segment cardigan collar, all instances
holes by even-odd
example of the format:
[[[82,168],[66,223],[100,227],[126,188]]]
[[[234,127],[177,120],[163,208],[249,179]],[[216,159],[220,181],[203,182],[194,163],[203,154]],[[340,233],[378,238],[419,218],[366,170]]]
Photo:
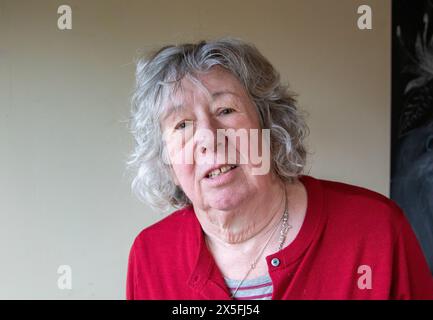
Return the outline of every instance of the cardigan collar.
[[[315,237],[319,236],[325,224],[325,217],[322,209],[324,200],[322,188],[319,180],[307,175],[303,175],[298,178],[304,185],[307,191],[307,211],[303,223],[299,232],[295,239],[287,246],[280,250],[266,257],[269,272],[278,271],[280,272],[296,261],[307,249]],[[192,288],[200,292],[209,299],[222,300],[230,299],[230,293],[225,283],[223,276],[215,262],[214,258],[207,247],[203,230],[196,216],[192,206],[190,208],[192,213],[194,222],[194,237],[197,242],[196,262],[193,268],[188,281],[188,285]],[[276,267],[271,264],[273,258],[279,259],[280,264]]]

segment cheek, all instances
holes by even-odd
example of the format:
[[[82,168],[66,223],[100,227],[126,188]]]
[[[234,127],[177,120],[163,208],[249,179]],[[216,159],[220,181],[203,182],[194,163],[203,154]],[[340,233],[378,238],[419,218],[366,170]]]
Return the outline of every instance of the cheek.
[[[245,164],[249,166],[256,166],[261,164],[263,157],[269,154],[268,145],[266,142],[266,137],[262,136],[262,129],[250,128],[246,129],[242,128],[239,135],[228,135],[228,141],[227,152],[229,156],[228,158],[229,164],[236,160],[236,163]]]
[[[193,164],[193,140],[189,129],[188,131],[176,135],[172,135],[165,139],[166,148],[170,161],[172,165],[188,165]]]
[[[187,192],[193,188],[195,179],[194,174],[194,169],[192,165],[179,164],[175,164],[171,167],[173,167],[173,171],[175,175],[175,179],[185,192]]]

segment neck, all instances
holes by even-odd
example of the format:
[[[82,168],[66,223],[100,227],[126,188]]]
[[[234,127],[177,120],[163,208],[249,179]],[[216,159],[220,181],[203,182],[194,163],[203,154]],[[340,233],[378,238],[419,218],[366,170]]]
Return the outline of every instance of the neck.
[[[204,212],[196,210],[198,220],[199,220],[205,234],[206,239],[210,247],[218,247],[245,254],[253,251],[268,240],[272,233],[281,223],[281,219],[283,215],[285,206],[286,188],[282,182],[274,185],[260,197],[256,196],[250,199],[249,203],[242,206],[231,212],[223,212],[211,209]],[[276,232],[272,237],[278,237],[278,233]]]

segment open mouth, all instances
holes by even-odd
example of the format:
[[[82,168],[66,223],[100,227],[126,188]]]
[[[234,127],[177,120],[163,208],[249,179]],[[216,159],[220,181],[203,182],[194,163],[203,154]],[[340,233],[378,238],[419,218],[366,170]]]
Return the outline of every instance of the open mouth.
[[[208,174],[207,173],[206,178],[211,179],[213,179],[236,168],[238,167],[235,165],[225,165],[221,167],[213,170]]]

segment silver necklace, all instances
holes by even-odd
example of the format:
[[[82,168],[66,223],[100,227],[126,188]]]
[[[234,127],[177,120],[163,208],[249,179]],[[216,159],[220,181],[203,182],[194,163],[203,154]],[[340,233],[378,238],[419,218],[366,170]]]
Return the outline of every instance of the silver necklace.
[[[282,248],[286,239],[286,237],[288,232],[292,227],[288,222],[288,217],[287,198],[287,194],[285,191],[285,208],[284,213],[282,217],[282,227],[280,232],[279,243],[278,251],[280,251]],[[242,284],[251,272],[256,266],[259,260],[270,241],[278,228],[278,223],[276,227],[273,231],[262,249],[259,254],[250,266],[250,267],[246,274],[243,278],[239,283],[235,290],[231,295],[231,298],[234,298],[238,290]]]

